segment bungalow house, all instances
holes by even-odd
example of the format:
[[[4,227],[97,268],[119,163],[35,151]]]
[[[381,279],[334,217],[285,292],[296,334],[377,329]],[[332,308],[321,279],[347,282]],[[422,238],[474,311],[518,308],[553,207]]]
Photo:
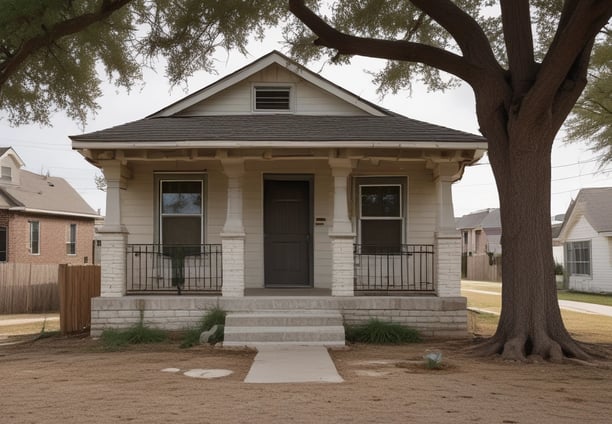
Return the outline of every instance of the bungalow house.
[[[581,189],[576,198],[570,205],[566,213],[558,238],[564,247],[564,266],[569,289],[579,291],[601,293],[599,292],[612,293],[612,187],[605,188],[589,188]]]
[[[406,323],[429,335],[466,335],[466,299],[460,296],[460,237],[454,224],[451,184],[461,178],[465,166],[480,159],[488,145],[482,137],[406,118],[356,96],[275,51],[144,119],[96,132],[72,136],[73,148],[102,170],[107,182],[107,214],[99,235],[102,241],[102,295],[92,300],[92,335],[99,335],[103,328],[129,326],[143,317],[145,324],[171,329],[184,328],[199,319],[207,309],[218,306],[228,311],[225,344],[244,344],[267,341],[343,344],[342,321],[353,323],[376,317]]]
[[[33,263],[45,264],[58,263],[80,264],[92,262],[94,220],[99,216],[64,179],[32,173],[23,169],[24,163],[17,153],[10,147],[0,148],[0,262]]]

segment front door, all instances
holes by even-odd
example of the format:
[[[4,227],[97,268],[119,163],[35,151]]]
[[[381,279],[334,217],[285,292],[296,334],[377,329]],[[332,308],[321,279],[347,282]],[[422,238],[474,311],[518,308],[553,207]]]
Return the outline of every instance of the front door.
[[[310,179],[294,180],[264,179],[264,274],[266,287],[303,287],[311,285],[311,257],[312,253],[311,218],[311,195],[310,191],[311,183]]]

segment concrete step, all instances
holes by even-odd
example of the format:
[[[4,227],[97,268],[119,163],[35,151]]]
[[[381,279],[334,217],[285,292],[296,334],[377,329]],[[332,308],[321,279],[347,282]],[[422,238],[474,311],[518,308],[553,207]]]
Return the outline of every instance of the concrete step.
[[[231,312],[227,314],[224,332],[224,346],[253,346],[269,344],[292,345],[307,345],[344,346],[345,342],[344,328],[342,324],[342,316],[338,310],[264,310],[263,311],[241,312]]]
[[[228,313],[226,320],[226,326],[235,327],[252,327],[285,326],[289,327],[306,326],[312,327],[315,326],[342,326],[342,315],[337,311],[261,311],[259,312],[244,312]]]

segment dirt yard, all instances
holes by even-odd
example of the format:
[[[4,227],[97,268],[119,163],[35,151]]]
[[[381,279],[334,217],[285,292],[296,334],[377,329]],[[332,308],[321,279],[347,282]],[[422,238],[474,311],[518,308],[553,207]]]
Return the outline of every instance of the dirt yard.
[[[340,384],[247,384],[242,381],[249,369],[254,353],[246,350],[226,350],[204,347],[180,349],[174,344],[138,346],[119,352],[104,352],[98,342],[90,339],[52,337],[31,343],[0,347],[0,420],[3,424],[22,423],[171,423],[175,422],[194,423],[458,423],[609,423],[612,415],[612,361],[601,361],[594,365],[534,363],[523,364],[473,357],[467,350],[473,341],[429,341],[414,345],[391,347],[357,345],[331,354],[345,382]],[[210,380],[191,378],[182,374],[189,369],[228,369],[235,372],[228,377]],[[431,370],[424,367],[423,355],[434,350],[443,353],[443,369]],[[167,368],[179,368],[180,373],[161,372]],[[612,345],[599,346],[612,354]],[[488,331],[486,324],[479,329]]]

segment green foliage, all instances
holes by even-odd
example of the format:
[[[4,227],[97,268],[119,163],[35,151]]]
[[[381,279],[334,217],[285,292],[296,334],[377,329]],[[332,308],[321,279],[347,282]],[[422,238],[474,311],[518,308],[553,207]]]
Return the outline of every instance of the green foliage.
[[[166,332],[162,330],[149,328],[140,323],[125,330],[108,329],[104,330],[100,338],[103,345],[106,350],[118,350],[132,344],[141,344],[160,343],[168,340],[168,336]]]
[[[604,29],[601,42],[594,47],[591,59],[591,69],[589,73],[589,84],[576,104],[570,117],[566,122],[567,134],[566,142],[586,142],[592,151],[601,154],[599,161],[601,167],[612,163],[612,31]]]
[[[564,272],[563,265],[559,263],[555,263],[555,270],[554,268],[555,275],[563,275]]]
[[[345,333],[347,341],[354,342],[376,344],[392,344],[413,343],[421,341],[421,337],[417,331],[396,323],[387,322],[376,319],[370,319],[366,324],[353,326],[345,326]]]
[[[210,56],[218,48],[243,50],[251,36],[263,37],[265,27],[276,24],[286,13],[286,3],[268,0],[254,0],[247,2],[239,0],[109,0],[86,1],[57,0],[0,0],[0,108],[6,112],[9,122],[14,125],[30,123],[50,124],[51,113],[59,110],[64,111],[73,119],[84,124],[88,116],[98,108],[97,100],[101,95],[100,84],[104,78],[121,87],[129,89],[142,78],[141,67],[155,64],[161,59],[166,65],[166,75],[173,85],[182,82],[195,71],[214,71],[214,64]],[[67,35],[58,36],[58,28],[64,28],[70,23]],[[120,8],[109,15],[103,11],[113,5]],[[95,23],[81,24],[84,20],[92,17]]]
[[[213,308],[207,312],[203,318],[200,321],[197,327],[186,330],[182,341],[180,347],[185,348],[191,347],[199,344],[200,336],[202,332],[210,330],[213,326],[217,325],[218,327],[217,331],[209,338],[209,343],[214,344],[223,341],[224,333],[223,329],[225,324],[226,312],[219,308]]]

